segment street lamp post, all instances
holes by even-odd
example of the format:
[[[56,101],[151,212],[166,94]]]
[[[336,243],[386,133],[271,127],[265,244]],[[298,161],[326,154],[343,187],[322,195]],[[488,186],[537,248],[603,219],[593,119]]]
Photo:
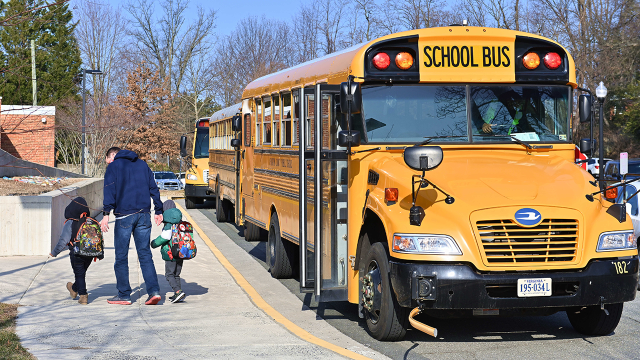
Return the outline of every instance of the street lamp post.
[[[607,89],[601,81],[599,85],[596,89],[596,97],[598,98],[599,110],[599,178],[600,188],[604,190],[604,158],[603,125],[603,106],[607,93]]]
[[[81,155],[81,173],[85,176],[85,149],[86,145],[85,134],[85,96],[86,90],[85,79],[87,74],[101,75],[104,73],[100,70],[93,70],[83,69],[82,82],[83,82],[82,101],[82,136],[81,140],[82,144]]]

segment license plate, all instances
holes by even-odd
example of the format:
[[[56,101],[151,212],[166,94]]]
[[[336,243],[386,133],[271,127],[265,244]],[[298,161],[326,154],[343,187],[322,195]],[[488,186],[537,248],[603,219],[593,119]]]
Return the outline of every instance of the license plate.
[[[551,278],[533,278],[529,279],[518,279],[517,288],[517,293],[518,297],[532,297],[547,296],[551,296],[552,283]]]

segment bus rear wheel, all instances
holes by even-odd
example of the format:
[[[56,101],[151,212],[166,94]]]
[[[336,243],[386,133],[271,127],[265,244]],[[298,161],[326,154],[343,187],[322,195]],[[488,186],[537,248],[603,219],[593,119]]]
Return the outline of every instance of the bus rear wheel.
[[[368,330],[373,337],[381,341],[395,341],[400,340],[405,336],[408,326],[408,310],[399,305],[391,289],[391,283],[389,275],[389,263],[386,249],[383,244],[378,242],[373,244],[364,259],[364,269],[361,280],[362,301]]]
[[[605,304],[604,307],[608,312],[608,316],[598,305],[581,308],[568,309],[566,312],[568,318],[574,329],[581,334],[601,336],[607,335],[613,332],[617,326],[620,320],[623,308],[623,303],[616,303],[614,304]]]
[[[291,278],[293,275],[293,268],[294,258],[297,254],[292,243],[282,238],[281,235],[279,225],[279,221],[277,213],[272,213],[268,235],[268,241],[267,245],[266,258],[271,276],[278,279],[287,278]]]

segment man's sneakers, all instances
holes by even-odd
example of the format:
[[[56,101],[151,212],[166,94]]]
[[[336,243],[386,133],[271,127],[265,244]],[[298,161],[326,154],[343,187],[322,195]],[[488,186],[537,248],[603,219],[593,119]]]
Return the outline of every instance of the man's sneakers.
[[[73,283],[69,282],[66,285],[67,290],[68,290],[70,295],[72,299],[75,299],[78,295],[78,293],[74,291],[72,287],[73,287]]]
[[[161,299],[161,296],[157,294],[153,295],[150,295],[146,301],[145,300],[145,305],[154,305],[158,303]]]
[[[127,305],[131,305],[131,300],[129,297],[128,299],[119,297],[120,296],[116,296],[114,297],[106,300],[110,304]]]
[[[182,290],[180,290],[173,295],[174,296],[169,297],[169,299],[171,303],[182,302],[186,295]]]

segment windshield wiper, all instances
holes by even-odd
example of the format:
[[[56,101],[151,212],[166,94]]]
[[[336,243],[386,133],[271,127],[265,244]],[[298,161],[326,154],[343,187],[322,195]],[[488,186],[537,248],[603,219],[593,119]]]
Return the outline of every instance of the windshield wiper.
[[[526,147],[528,150],[539,149],[553,149],[553,145],[532,145],[515,137],[514,135],[480,135],[482,136],[501,137],[505,138],[509,138],[515,142]]]
[[[447,135],[445,136],[435,136],[425,137],[425,140],[420,143],[416,144],[416,146],[420,146],[425,145],[436,139],[447,138],[465,137],[466,139],[466,136],[462,135]]]

